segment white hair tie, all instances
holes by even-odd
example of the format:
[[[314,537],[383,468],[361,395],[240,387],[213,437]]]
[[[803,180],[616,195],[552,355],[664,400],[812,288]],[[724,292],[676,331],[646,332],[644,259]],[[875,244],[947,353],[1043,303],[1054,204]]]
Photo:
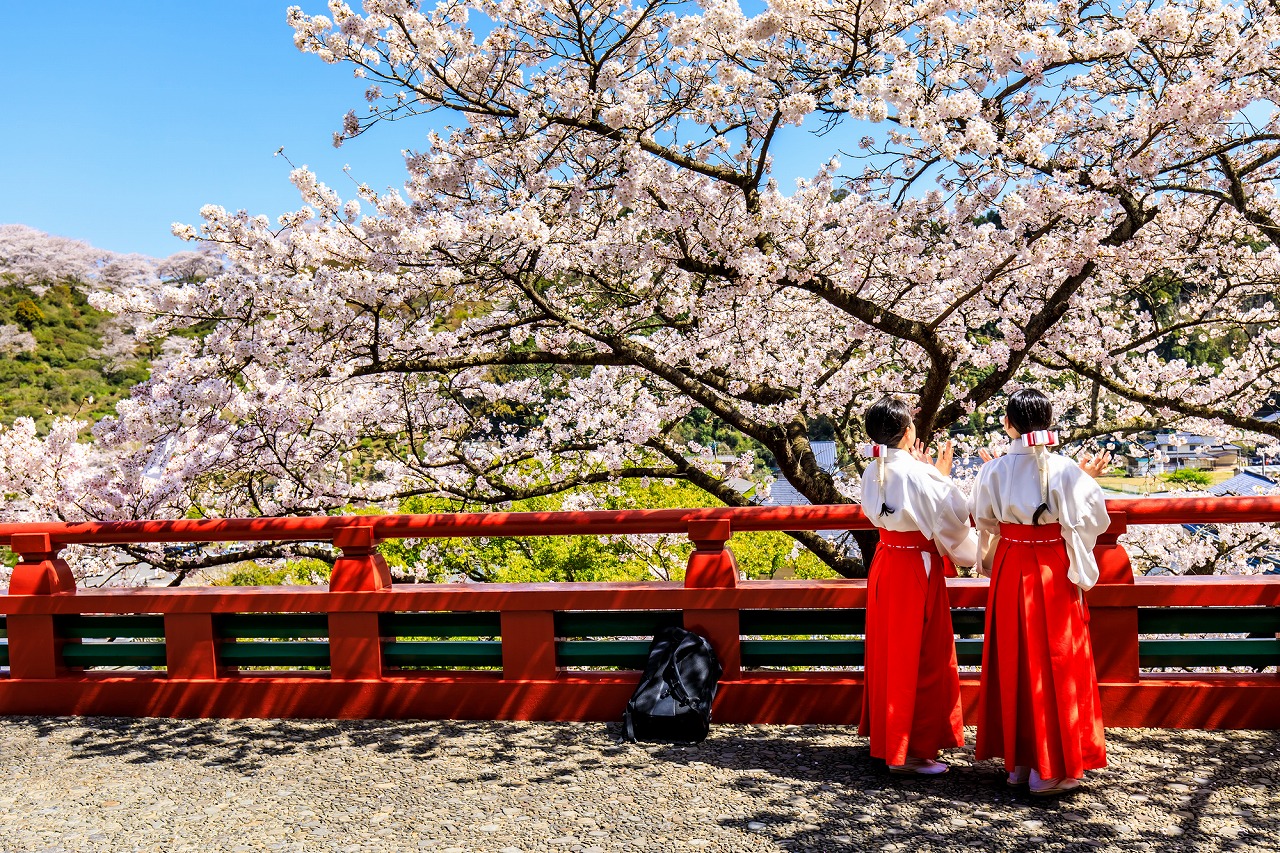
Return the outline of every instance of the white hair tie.
[[[863,444],[859,445],[858,450],[859,454],[867,458],[882,458],[887,456],[888,445],[871,443],[869,444]]]

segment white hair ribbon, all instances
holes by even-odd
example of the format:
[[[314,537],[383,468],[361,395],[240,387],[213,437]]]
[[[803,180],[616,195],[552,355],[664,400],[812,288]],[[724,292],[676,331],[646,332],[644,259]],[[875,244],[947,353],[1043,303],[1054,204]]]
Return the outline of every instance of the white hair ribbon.
[[[882,502],[879,514],[882,516],[893,512],[894,510],[888,507],[885,492],[885,460],[887,456],[888,446],[883,444],[871,443],[859,445],[859,451],[862,456],[875,460],[877,468],[877,480]]]
[[[1046,448],[1058,445],[1058,437],[1056,432],[1052,430],[1033,430],[1021,436],[1025,446],[1033,449],[1038,470],[1041,498],[1041,503],[1033,517],[1033,524],[1037,524],[1041,514],[1049,510],[1048,498],[1049,494],[1049,475]]]

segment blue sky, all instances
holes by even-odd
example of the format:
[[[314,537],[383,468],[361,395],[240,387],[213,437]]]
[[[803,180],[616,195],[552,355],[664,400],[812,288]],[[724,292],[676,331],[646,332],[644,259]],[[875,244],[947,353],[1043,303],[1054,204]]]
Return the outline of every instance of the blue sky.
[[[20,223],[115,251],[164,256],[187,247],[170,233],[171,222],[199,223],[198,209],[207,202],[274,216],[299,205],[288,179],[289,164],[271,155],[281,146],[296,165],[308,164],[345,196],[352,186],[340,169],[349,164],[355,177],[376,187],[401,186],[405,174],[400,150],[422,146],[434,118],[381,125],[336,150],[330,140],[346,111],[361,104],[364,86],[343,66],[330,66],[295,49],[285,15],[289,0],[129,0],[64,0],[55,4],[4,4],[0,43],[0,223]],[[833,153],[834,142],[791,129],[778,149],[778,177],[785,189]],[[323,12],[323,3],[301,1],[304,10]]]

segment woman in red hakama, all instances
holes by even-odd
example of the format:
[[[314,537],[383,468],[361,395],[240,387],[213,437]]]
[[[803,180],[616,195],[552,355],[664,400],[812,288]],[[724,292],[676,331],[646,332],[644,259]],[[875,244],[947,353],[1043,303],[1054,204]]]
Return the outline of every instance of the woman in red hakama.
[[[871,754],[886,761],[893,773],[933,775],[947,771],[947,765],[936,760],[941,749],[963,746],[963,727],[955,646],[945,577],[956,573],[945,553],[971,565],[977,560],[977,540],[969,525],[966,500],[946,474],[951,465],[951,449],[945,445],[936,466],[928,463],[917,443],[909,407],[889,396],[873,405],[867,414],[867,432],[877,442],[865,451],[874,458],[863,478],[863,503],[869,517],[880,529],[880,542],[871,565],[868,585],[864,699],[859,733],[869,737]]]
[[[1029,783],[1033,794],[1058,794],[1078,787],[1085,771],[1106,766],[1104,731],[1083,593],[1097,581],[1098,571],[1091,548],[1109,523],[1101,490],[1093,478],[1108,464],[1108,455],[1088,458],[1078,466],[1066,457],[1046,452],[1058,440],[1047,428],[1052,417],[1049,402],[1039,392],[1023,390],[1012,396],[1005,424],[1014,440],[1008,455],[984,464],[972,496],[973,517],[980,533],[984,568],[990,566],[990,581],[978,715],[977,759],[1004,757],[1010,785]]]
[[[868,589],[865,665],[865,695],[859,733],[869,737],[871,754],[894,768],[934,761],[941,749],[963,746],[963,725],[954,637],[942,561],[936,546],[921,533],[884,530],[871,567]],[[927,577],[922,566],[926,557],[934,563]]]

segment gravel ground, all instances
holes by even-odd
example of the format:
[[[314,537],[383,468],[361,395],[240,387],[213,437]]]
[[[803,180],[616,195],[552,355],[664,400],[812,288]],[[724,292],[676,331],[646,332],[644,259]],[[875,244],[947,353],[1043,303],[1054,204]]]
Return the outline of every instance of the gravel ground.
[[[688,747],[625,744],[617,726],[598,724],[457,722],[207,721],[87,718],[0,719],[0,851],[211,851],[428,851],[462,853],[647,851],[900,850],[1280,850],[1280,733],[1131,730],[1108,731],[1112,767],[1090,774],[1086,789],[1049,803],[1004,787],[1002,772],[992,763],[973,764],[971,751],[953,751],[953,772],[937,780],[891,778],[849,728],[816,726],[718,726],[705,744]]]

